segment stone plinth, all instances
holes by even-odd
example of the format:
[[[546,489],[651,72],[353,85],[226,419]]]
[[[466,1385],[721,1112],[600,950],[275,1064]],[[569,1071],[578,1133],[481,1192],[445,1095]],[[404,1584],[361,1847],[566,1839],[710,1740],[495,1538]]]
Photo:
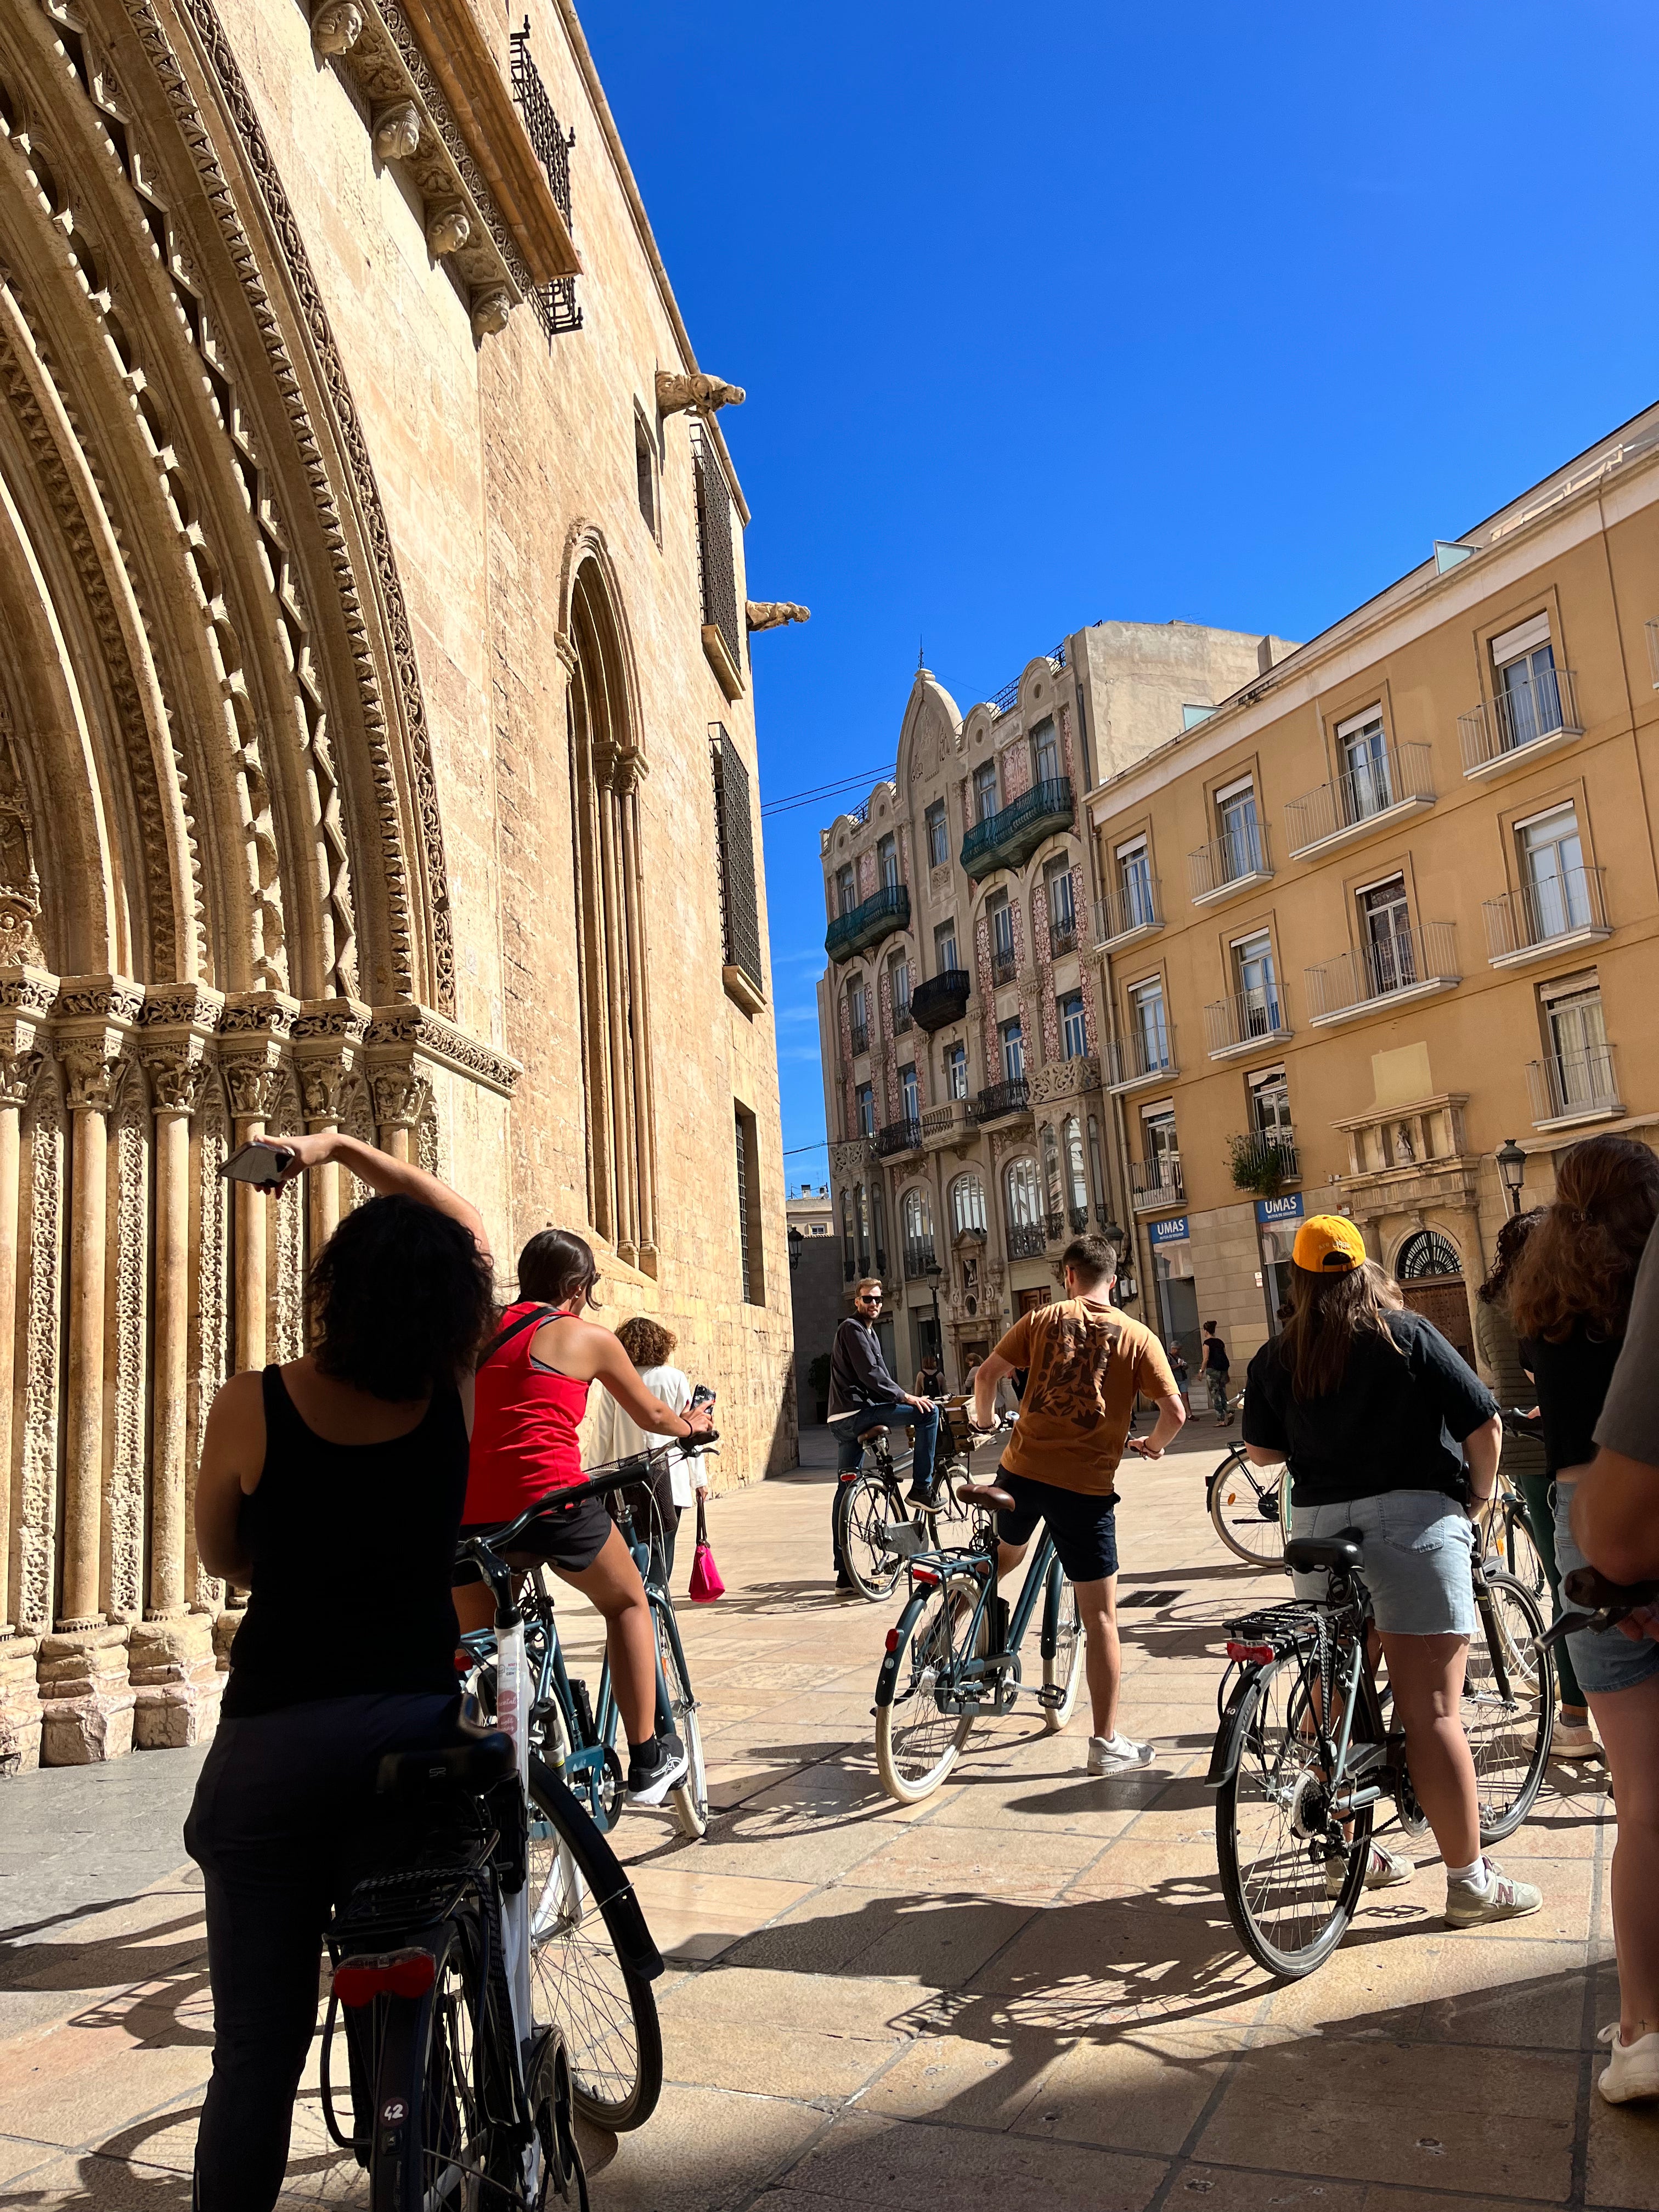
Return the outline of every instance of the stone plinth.
[[[39,1639],[25,1634],[0,1632],[0,1777],[33,1770],[40,1765],[42,1730],[42,1714],[36,1674]]]
[[[125,1755],[132,1749],[135,1697],[127,1672],[128,1626],[119,1623],[44,1636],[40,1645],[39,1680],[44,1720],[40,1759],[46,1765],[88,1764]]]
[[[215,1653],[214,1620],[204,1613],[180,1613],[134,1624],[130,1633],[129,1672],[136,1694],[134,1745],[138,1750],[182,1747],[207,1741],[216,1728],[224,1682]]]

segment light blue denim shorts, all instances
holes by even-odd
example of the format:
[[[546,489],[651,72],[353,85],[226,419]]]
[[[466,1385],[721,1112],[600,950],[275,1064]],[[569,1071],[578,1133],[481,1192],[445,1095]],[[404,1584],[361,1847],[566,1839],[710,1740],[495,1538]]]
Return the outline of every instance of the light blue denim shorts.
[[[1292,1536],[1329,1540],[1356,1530],[1363,1545],[1362,1577],[1372,1595],[1376,1624],[1383,1632],[1401,1635],[1474,1634],[1476,1625],[1471,1564],[1474,1538],[1471,1522],[1458,1504],[1442,1491],[1401,1491],[1345,1503],[1312,1506],[1292,1505]],[[1321,1573],[1294,1576],[1296,1596],[1306,1600],[1323,1600],[1328,1593],[1328,1577]]]
[[[1605,1694],[1640,1686],[1659,1674],[1659,1644],[1647,1637],[1634,1641],[1615,1627],[1602,1632],[1580,1632],[1569,1637],[1573,1668],[1586,1695]],[[1589,1563],[1572,1536],[1570,1515],[1575,1485],[1555,1486],[1555,1525],[1557,1564],[1561,1578]]]

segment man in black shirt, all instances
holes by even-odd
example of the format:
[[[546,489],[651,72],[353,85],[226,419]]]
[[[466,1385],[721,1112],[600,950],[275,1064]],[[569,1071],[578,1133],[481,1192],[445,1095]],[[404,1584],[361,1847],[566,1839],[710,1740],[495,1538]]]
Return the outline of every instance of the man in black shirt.
[[[1217,1334],[1217,1322],[1211,1320],[1204,1323],[1201,1370],[1207,1382],[1212,1411],[1217,1415],[1218,1425],[1231,1428],[1233,1416],[1228,1402],[1230,1358],[1227,1346]]]
[[[838,1471],[845,1475],[858,1468],[863,1437],[872,1430],[908,1425],[915,1430],[915,1440],[909,1498],[912,1503],[927,1504],[933,1496],[939,1414],[933,1399],[904,1391],[887,1369],[874,1324],[881,1311],[884,1294],[880,1281],[868,1278],[856,1286],[854,1314],[839,1326],[832,1351],[829,1419],[838,1437]]]

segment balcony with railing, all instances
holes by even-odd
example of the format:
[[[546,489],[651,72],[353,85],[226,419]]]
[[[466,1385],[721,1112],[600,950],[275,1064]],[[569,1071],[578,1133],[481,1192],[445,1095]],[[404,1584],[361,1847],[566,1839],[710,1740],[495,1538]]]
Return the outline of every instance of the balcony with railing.
[[[1310,858],[1363,840],[1425,811],[1435,803],[1431,747],[1425,743],[1389,744],[1380,753],[1366,756],[1328,782],[1285,805],[1286,847],[1291,858]]]
[[[1085,1206],[1074,1206],[1068,1209],[1067,1218],[1072,1233],[1080,1235],[1087,1231],[1090,1218],[1090,1209]]]
[[[852,1054],[855,1058],[866,1054],[870,1048],[870,1035],[867,1022],[849,1024],[849,1040]]]
[[[1269,1199],[1279,1194],[1285,1184],[1301,1181],[1298,1155],[1293,1136],[1285,1130],[1257,1131],[1237,1133],[1229,1140],[1230,1167],[1236,1188]]]
[[[1046,1239],[1043,1224],[1040,1220],[1033,1223],[1011,1224],[1007,1233],[1007,1250],[1010,1260],[1043,1257],[1046,1250]]]
[[[1178,1073],[1172,1027],[1160,1027],[1149,1030],[1137,1028],[1123,1038],[1107,1041],[1103,1061],[1106,1091],[1112,1095],[1122,1094],[1146,1084],[1171,1080]]]
[[[1207,1056],[1212,1060],[1222,1060],[1255,1050],[1258,1046],[1289,1039],[1292,1035],[1286,998],[1282,986],[1276,983],[1249,987],[1211,1003],[1205,1009]]]
[[[1542,1132],[1620,1115],[1626,1111],[1619,1091],[1611,1045],[1604,1043],[1575,1054],[1557,1053],[1528,1064],[1534,1127]]]
[[[892,1017],[892,1029],[895,1037],[910,1031],[914,1024],[910,1001],[907,1000],[894,1006]]]
[[[1456,955],[1455,927],[1448,922],[1433,922],[1403,930],[1306,970],[1310,1026],[1327,1026],[1361,1017],[1453,988],[1462,979]]]
[[[1271,879],[1273,871],[1267,823],[1259,822],[1243,831],[1228,832],[1188,854],[1192,903],[1198,905],[1215,904]]]
[[[1050,959],[1057,960],[1078,950],[1079,933],[1075,917],[1071,920],[1052,927],[1050,936]]]
[[[981,1126],[1030,1115],[1029,1084],[1024,1077],[982,1089],[978,1094],[975,1109],[977,1121]]]
[[[1000,720],[1013,710],[1018,703],[1020,678],[1017,678],[993,695],[988,703],[996,717]],[[1056,673],[1061,672],[1066,665],[1066,643],[1062,640],[1060,645],[1046,656],[1052,670]]]
[[[1581,867],[1537,878],[1483,904],[1491,965],[1496,969],[1516,966],[1606,939],[1611,933],[1605,899],[1604,869]]]
[[[953,967],[915,985],[909,1003],[910,1014],[917,1025],[930,1034],[963,1017],[971,992],[971,977],[968,970]]]
[[[836,918],[828,927],[824,941],[826,955],[833,960],[845,960],[883,941],[888,936],[909,926],[910,898],[907,885],[887,885]]]
[[[1049,1243],[1058,1243],[1063,1239],[1066,1232],[1066,1217],[1063,1212],[1051,1212],[1045,1216],[1044,1224],[1046,1240]]]
[[[931,1151],[969,1142],[977,1127],[969,1100],[958,1097],[925,1110],[921,1117],[923,1148]]]
[[[1041,781],[1011,803],[973,826],[964,837],[960,854],[961,865],[971,879],[977,880],[998,869],[1019,866],[1050,836],[1071,827],[1074,818],[1073,789],[1069,776]]]
[[[883,1158],[892,1158],[921,1150],[922,1134],[921,1119],[917,1116],[902,1119],[882,1127],[876,1135],[877,1157]]]
[[[930,1236],[919,1238],[909,1238],[905,1241],[903,1258],[904,1274],[908,1280],[926,1278],[937,1267],[933,1238]]]
[[[1013,982],[1017,973],[1017,961],[1012,951],[994,951],[991,963],[991,976],[994,987],[1000,987]]]
[[[1159,878],[1135,876],[1110,889],[1094,905],[1094,940],[1097,950],[1117,950],[1162,929],[1164,921]]]
[[[1166,1156],[1146,1162],[1130,1162],[1131,1202],[1137,1212],[1176,1207],[1185,1203],[1184,1182],[1179,1157]]]
[[[1565,669],[1539,669],[1528,678],[1509,684],[1458,719],[1465,777],[1477,779],[1504,772],[1583,734],[1576,694],[1576,673]]]

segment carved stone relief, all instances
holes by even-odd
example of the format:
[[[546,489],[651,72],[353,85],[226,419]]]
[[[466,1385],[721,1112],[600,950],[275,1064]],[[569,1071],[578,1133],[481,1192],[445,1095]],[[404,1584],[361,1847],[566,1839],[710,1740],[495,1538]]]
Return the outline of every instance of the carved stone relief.
[[[189,1505],[185,1526],[192,1530],[195,1475],[208,1409],[228,1369],[230,1332],[229,1188],[220,1172],[231,1146],[222,1087],[216,1072],[209,1072],[193,1134],[197,1191],[196,1293],[191,1324],[189,1441],[186,1460]],[[204,1572],[196,1555],[193,1534],[189,1540],[196,1606],[214,1610],[223,1599],[222,1583]]]
[[[15,1611],[18,1624],[39,1635],[51,1626],[54,1600],[62,1278],[63,1109],[56,1066],[46,1058],[34,1088],[27,1121],[27,1240],[20,1222],[19,1252],[27,1251],[27,1339],[21,1366],[22,1431],[16,1497]]]
[[[34,927],[40,915],[40,885],[33,856],[32,817],[14,750],[11,730],[3,705],[0,705],[0,966],[44,965],[45,955]]]
[[[149,1200],[150,1115],[143,1073],[131,1057],[123,1065],[111,1141],[115,1249],[112,1433],[106,1432],[109,1466],[106,1492],[104,1607],[109,1619],[131,1621],[141,1617],[143,1605],[146,1455],[149,1410],[146,1317],[149,1227]]]

